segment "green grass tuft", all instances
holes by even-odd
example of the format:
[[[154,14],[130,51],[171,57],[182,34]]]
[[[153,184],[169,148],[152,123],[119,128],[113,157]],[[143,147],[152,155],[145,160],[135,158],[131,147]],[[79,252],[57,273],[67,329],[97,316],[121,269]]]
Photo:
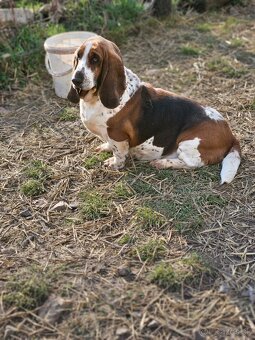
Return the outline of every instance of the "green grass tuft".
[[[230,41],[230,45],[228,46],[235,48],[241,47],[244,46],[244,41],[242,39],[238,38],[232,38]]]
[[[156,265],[150,273],[149,275],[149,279],[151,282],[156,284],[164,288],[168,288],[174,290],[178,287],[180,283],[176,273],[173,268],[172,265],[165,263],[161,263],[157,265]]]
[[[255,110],[255,99],[253,99],[249,106],[249,107],[251,110]]]
[[[207,63],[207,66],[208,70],[216,72],[220,72],[219,73],[224,75],[229,78],[239,78],[243,75],[247,73],[247,71],[243,68],[234,68],[228,60],[223,58],[217,58],[219,59],[214,59]]]
[[[101,152],[101,153],[87,157],[83,164],[86,169],[90,169],[95,168],[97,167],[95,166],[102,165],[103,162],[111,156],[111,153],[105,152]]]
[[[61,121],[67,122],[68,121],[75,121],[79,118],[77,112],[77,108],[72,107],[68,107],[66,108],[60,112],[59,119]]]
[[[203,33],[208,32],[210,32],[212,29],[212,25],[210,23],[204,22],[206,23],[200,23],[195,26],[195,27],[198,31]]]
[[[43,180],[47,178],[48,176],[48,171],[46,163],[40,160],[33,160],[31,163],[26,166],[25,171],[24,171],[26,176],[31,179]]]
[[[177,200],[168,199],[153,201],[150,204],[155,210],[164,215],[168,218],[173,220],[173,225],[178,232],[185,234],[193,233],[201,229],[204,224],[203,218],[200,215],[196,208],[192,199],[192,193],[179,193]]]
[[[123,199],[127,199],[134,195],[133,194],[127,184],[126,184],[122,182],[117,182],[114,188],[114,196],[117,198]]]
[[[101,217],[107,216],[109,213],[109,208],[110,202],[99,193],[95,191],[88,191],[90,192],[85,192],[81,193],[81,200],[82,198],[81,207],[81,212],[83,216],[86,220],[92,220],[97,219]]]
[[[157,192],[156,190],[151,184],[139,179],[133,180],[133,177],[129,176],[127,177],[127,181],[130,187],[138,194],[143,195],[141,196],[157,194]]]
[[[193,46],[187,45],[185,45],[181,47],[181,52],[183,55],[190,56],[199,56],[201,54],[201,50],[198,48]]]
[[[202,258],[196,253],[191,253],[191,254],[182,259],[177,260],[174,264],[165,263],[161,263],[155,266],[149,275],[149,280],[154,283],[164,288],[167,288],[173,291],[179,289],[182,284],[188,285],[192,285],[197,286],[200,280],[202,275],[212,273],[211,268],[207,264],[203,262]]]
[[[215,207],[217,206],[221,208],[222,207],[226,206],[227,202],[225,198],[221,196],[217,195],[210,194],[206,193],[207,194],[203,194],[196,199],[197,204],[200,206],[211,206]]]
[[[118,241],[118,243],[119,245],[132,244],[135,242],[135,237],[129,234],[124,234]]]
[[[33,179],[29,179],[22,184],[20,189],[23,194],[30,197],[37,196],[45,192],[43,184],[41,180]]]
[[[166,255],[167,251],[167,250],[163,241],[161,240],[149,240],[148,242],[137,247],[137,250],[142,261],[154,261],[159,259]]]
[[[49,292],[49,286],[45,279],[36,273],[26,278],[18,277],[11,281],[7,283],[7,293],[3,295],[3,300],[7,307],[14,306],[20,309],[22,308],[29,309],[33,309],[37,307],[43,303],[47,299]]]
[[[222,30],[226,33],[228,33],[232,31],[234,27],[238,25],[241,21],[242,20],[240,20],[235,17],[228,17],[227,19],[222,26]]]
[[[139,207],[137,210],[135,217],[139,224],[141,228],[146,229],[148,229],[154,227],[159,227],[163,225],[166,221],[166,219],[163,215],[149,207]]]

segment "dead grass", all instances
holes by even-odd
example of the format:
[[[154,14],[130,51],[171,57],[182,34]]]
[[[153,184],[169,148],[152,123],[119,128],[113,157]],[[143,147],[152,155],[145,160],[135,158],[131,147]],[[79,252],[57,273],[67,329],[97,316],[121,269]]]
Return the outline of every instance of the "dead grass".
[[[66,111],[67,102],[56,97],[48,84],[52,81],[45,75],[45,82],[38,85],[29,82],[24,91],[4,92],[1,107],[1,130],[0,251],[1,269],[0,334],[7,339],[51,338],[58,339],[201,339],[253,339],[255,332],[255,279],[255,266],[254,173],[255,167],[254,118],[254,44],[251,18],[248,12],[236,15],[236,20],[228,19],[228,14],[221,13],[204,17],[193,14],[180,18],[175,28],[167,22],[144,26],[137,37],[132,37],[122,49],[126,65],[139,74],[143,80],[197,99],[204,104],[217,107],[229,121],[236,134],[241,140],[243,159],[238,175],[231,185],[219,186],[219,166],[208,167],[193,171],[157,171],[145,163],[131,162],[121,173],[102,168],[103,156],[96,155],[94,151],[99,141],[85,131],[79,119],[73,120],[74,109]],[[20,189],[26,180],[43,182],[44,191],[33,197],[21,194]],[[51,301],[49,294],[54,294],[66,301],[60,307],[50,303],[49,312],[62,315],[54,322],[48,321],[43,312],[46,303]],[[210,71],[207,66],[212,60],[226,60],[237,69],[244,69],[245,73],[226,75],[217,63]],[[203,51],[203,55],[182,55],[179,50],[189,42]],[[10,298],[10,294],[22,293],[31,304],[20,304],[18,299]],[[246,44],[229,46],[227,42],[237,38],[244,40]],[[60,210],[54,208],[55,204],[61,201],[68,203]],[[34,265],[39,276],[35,280]]]

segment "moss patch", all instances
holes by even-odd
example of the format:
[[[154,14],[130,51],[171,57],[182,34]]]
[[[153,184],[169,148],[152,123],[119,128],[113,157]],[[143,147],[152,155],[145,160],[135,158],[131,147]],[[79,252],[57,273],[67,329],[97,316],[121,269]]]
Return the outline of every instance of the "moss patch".
[[[209,23],[200,23],[195,26],[195,28],[200,32],[206,33],[204,32],[210,32],[212,29],[212,25]]]
[[[18,276],[10,280],[7,284],[7,293],[3,295],[3,301],[6,306],[15,306],[18,308],[33,309],[37,307],[43,303],[47,299],[49,292],[49,286],[46,280],[40,275],[37,273],[29,276],[25,278]]]
[[[131,190],[126,183],[122,182],[117,182],[114,188],[114,197],[122,199],[127,199],[134,195],[133,194]]]
[[[81,204],[81,212],[83,217],[87,220],[93,220],[101,217],[106,216],[109,214],[109,208],[110,202],[103,195],[98,192],[94,191],[89,191],[87,192],[82,192],[80,196],[82,201]]]
[[[201,54],[201,50],[197,47],[189,45],[185,45],[181,47],[181,53],[186,56],[197,56]]]
[[[48,176],[48,169],[46,163],[40,160],[33,160],[32,162],[27,165],[24,172],[27,177],[31,179],[42,180],[46,179]]]
[[[78,119],[78,112],[77,108],[72,107],[68,107],[66,108],[60,112],[59,119],[61,121],[67,122],[68,121],[74,121]]]
[[[33,196],[37,196],[43,193],[44,193],[45,190],[43,184],[40,180],[33,179],[29,179],[22,184],[20,189],[21,191],[24,195],[32,197]]]
[[[167,253],[167,249],[163,241],[161,240],[155,240],[153,239],[137,247],[137,251],[142,261],[154,261],[159,259],[163,257]]]
[[[197,284],[203,274],[210,274],[211,270],[207,264],[205,264],[201,257],[195,253],[191,253],[191,254],[182,259],[178,260],[173,264],[165,263],[161,263],[155,266],[149,275],[149,280],[154,283],[164,288],[167,288],[174,291],[180,288],[181,284],[190,285]]]
[[[142,229],[147,229],[151,228],[156,227],[156,228],[162,226],[166,221],[165,217],[163,215],[149,207],[139,207],[137,210],[135,217],[139,225]]]

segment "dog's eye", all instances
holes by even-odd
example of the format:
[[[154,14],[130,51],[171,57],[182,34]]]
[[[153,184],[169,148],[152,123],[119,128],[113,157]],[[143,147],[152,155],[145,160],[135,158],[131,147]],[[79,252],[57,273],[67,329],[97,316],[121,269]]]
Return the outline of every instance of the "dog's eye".
[[[94,54],[91,56],[90,62],[93,64],[97,64],[99,62],[99,58],[98,55]]]

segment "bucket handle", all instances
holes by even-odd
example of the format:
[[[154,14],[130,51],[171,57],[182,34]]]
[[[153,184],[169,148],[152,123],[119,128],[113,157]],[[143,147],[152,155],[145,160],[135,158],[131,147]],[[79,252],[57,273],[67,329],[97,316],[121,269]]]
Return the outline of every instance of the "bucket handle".
[[[59,73],[54,72],[51,68],[50,61],[47,53],[46,52],[45,59],[45,65],[48,72],[51,76],[58,77],[62,77],[71,73],[73,68],[71,68],[63,72],[57,72]]]

